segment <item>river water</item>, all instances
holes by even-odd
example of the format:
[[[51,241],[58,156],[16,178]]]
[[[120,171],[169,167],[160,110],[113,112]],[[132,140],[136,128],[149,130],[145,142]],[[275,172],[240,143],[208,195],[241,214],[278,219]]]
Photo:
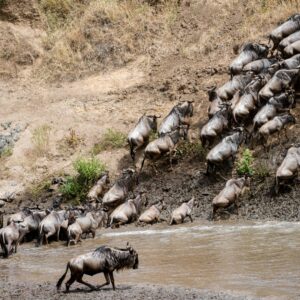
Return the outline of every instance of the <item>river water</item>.
[[[232,223],[189,223],[171,227],[160,224],[155,226],[140,228],[130,226],[119,229],[99,231],[95,239],[86,239],[79,245],[66,248],[62,242],[53,242],[50,246],[37,248],[31,243],[20,245],[19,253],[6,260],[0,259],[0,280],[19,281],[26,281],[36,283],[47,281],[55,283],[64,272],[67,261],[74,256],[88,252],[104,244],[122,247],[128,240],[139,253],[140,266],[138,270],[128,270],[115,274],[116,284],[121,283],[131,284],[144,283],[174,285],[219,291],[226,291],[253,296],[266,297],[270,299],[300,299],[300,223],[275,222],[242,224]],[[105,281],[103,275],[85,278],[90,282],[99,284]]]

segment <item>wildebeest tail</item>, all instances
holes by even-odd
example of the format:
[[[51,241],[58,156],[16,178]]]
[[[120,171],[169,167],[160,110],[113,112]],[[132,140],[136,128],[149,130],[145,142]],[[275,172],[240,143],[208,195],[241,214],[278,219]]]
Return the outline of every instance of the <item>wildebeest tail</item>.
[[[0,244],[2,249],[4,253],[4,257],[8,257],[9,253],[8,252],[8,248],[6,244],[5,239],[4,232],[1,232],[0,237]]]
[[[60,290],[62,283],[65,278],[69,268],[70,268],[70,262],[68,262],[65,273],[64,273],[60,279],[58,281],[56,285],[57,290]]]

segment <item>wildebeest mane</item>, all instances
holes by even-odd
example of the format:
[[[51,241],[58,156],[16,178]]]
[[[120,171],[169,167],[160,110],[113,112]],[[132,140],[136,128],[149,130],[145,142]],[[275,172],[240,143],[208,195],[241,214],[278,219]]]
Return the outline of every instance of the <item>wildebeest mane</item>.
[[[115,270],[117,270],[117,271],[131,267],[132,259],[133,254],[132,254],[128,248],[122,249],[124,248],[110,247],[106,246],[102,246],[98,248],[93,252],[93,255],[98,256],[103,256],[105,259],[105,263],[107,268],[110,268],[112,264],[113,265],[115,266]]]

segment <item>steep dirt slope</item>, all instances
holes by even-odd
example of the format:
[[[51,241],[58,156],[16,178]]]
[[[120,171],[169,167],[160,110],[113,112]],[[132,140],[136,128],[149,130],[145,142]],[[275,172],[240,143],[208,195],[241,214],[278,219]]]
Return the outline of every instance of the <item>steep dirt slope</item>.
[[[122,15],[114,15],[111,10],[105,10],[109,26],[95,22],[103,21],[103,15],[93,16],[90,29],[101,28],[104,40],[110,37],[118,37],[118,43],[132,41],[132,47],[123,47],[121,63],[114,64],[118,52],[105,52],[107,59],[97,63],[93,59],[86,61],[81,50],[68,49],[67,55],[79,54],[74,61],[60,60],[56,65],[58,45],[71,45],[69,32],[78,28],[71,22],[66,22],[66,32],[55,31],[54,42],[49,44],[49,29],[40,8],[35,1],[28,2],[26,7],[16,9],[15,1],[1,13],[0,29],[3,33],[0,39],[0,62],[2,73],[0,85],[1,97],[0,123],[19,124],[22,130],[10,156],[1,158],[0,173],[0,193],[16,192],[18,197],[9,208],[22,203],[24,190],[31,191],[31,187],[46,178],[72,172],[72,163],[77,157],[89,155],[94,144],[98,142],[107,128],[113,128],[126,134],[144,112],[164,115],[180,100],[195,100],[195,115],[191,132],[192,138],[197,139],[199,126],[207,120],[206,114],[208,103],[206,92],[211,85],[219,85],[228,79],[228,66],[238,46],[247,41],[267,42],[266,35],[279,22],[297,10],[297,4],[281,4],[279,11],[277,1],[219,1],[193,0],[167,7],[143,7],[145,15],[140,15],[140,10],[135,10],[135,15],[122,24]],[[221,178],[213,182],[202,174],[206,165],[192,156],[187,158],[180,158],[173,171],[167,172],[162,168],[157,176],[153,176],[151,169],[146,167],[139,189],[147,189],[150,203],[163,197],[172,207],[195,194],[198,198],[196,215],[208,218],[212,198],[225,182]],[[258,186],[264,189],[263,199],[259,198],[254,190],[254,195],[243,202],[241,215],[253,218],[280,218],[298,219],[297,189],[293,189],[294,199],[291,193],[272,200],[264,182]],[[108,166],[113,178],[125,167],[132,165],[126,148],[112,151],[105,151],[97,155]],[[43,126],[49,127],[49,142],[44,154],[37,154],[36,147],[32,138],[34,130]],[[73,149],[65,145],[65,140],[69,135],[70,129],[74,129],[81,142]],[[276,159],[266,158],[273,173],[284,149],[278,146],[274,151]],[[131,24],[129,36],[121,40],[125,33],[119,27]],[[86,26],[90,16],[78,10]],[[145,30],[134,30],[142,19]],[[287,201],[286,212],[282,214],[282,200]],[[294,129],[295,140],[299,129],[297,125]],[[272,178],[266,178],[267,185],[271,186]],[[88,40],[90,47],[97,45]],[[231,174],[224,174],[228,179]],[[258,154],[257,162],[262,156]],[[7,55],[7,49],[12,49]],[[87,5],[93,1],[86,1]]]

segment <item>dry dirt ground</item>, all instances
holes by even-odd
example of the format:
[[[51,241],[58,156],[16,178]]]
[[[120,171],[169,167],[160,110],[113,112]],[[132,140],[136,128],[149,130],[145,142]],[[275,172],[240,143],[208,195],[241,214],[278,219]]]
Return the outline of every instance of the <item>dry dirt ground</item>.
[[[194,1],[182,1],[176,12],[176,17],[170,25],[166,39],[155,43],[153,53],[141,53],[122,67],[108,68],[105,72],[100,69],[92,75],[71,82],[63,81],[49,82],[36,77],[38,67],[43,65],[43,56],[46,50],[42,44],[46,34],[34,3],[23,8],[7,10],[1,15],[0,28],[3,32],[1,40],[2,53],[6,45],[12,45],[10,50],[1,55],[1,64],[3,72],[0,83],[0,123],[10,122],[20,125],[23,130],[10,156],[1,158],[0,173],[0,193],[15,192],[17,196],[16,200],[6,208],[8,212],[21,205],[30,205],[42,200],[33,199],[30,193],[31,187],[49,177],[72,173],[72,162],[80,156],[89,156],[94,144],[98,142],[106,129],[113,128],[126,134],[144,112],[165,115],[180,100],[195,100],[195,111],[191,135],[194,140],[198,138],[199,126],[207,120],[206,114],[208,103],[206,92],[210,86],[223,83],[229,78],[227,71],[228,64],[235,55],[234,48],[247,41],[267,42],[266,35],[276,24],[294,11],[297,7],[282,5],[275,15],[272,6],[269,11],[255,3],[251,4],[246,1]],[[213,197],[224,185],[224,177],[229,178],[232,173],[225,173],[223,178],[209,179],[204,176],[205,164],[192,155],[188,157],[180,157],[172,170],[163,162],[157,176],[150,167],[146,166],[139,189],[148,191],[148,204],[162,198],[173,207],[179,203],[188,200],[193,194],[197,197],[195,214],[208,219],[211,209],[210,204]],[[242,201],[239,216],[253,218],[277,218],[291,220],[299,220],[298,190],[297,186],[276,198],[271,197],[269,192],[273,182],[272,176],[263,180],[254,182],[252,193]],[[96,156],[107,165],[112,178],[118,175],[122,168],[132,166],[127,149],[123,148],[112,151],[105,151]],[[282,146],[278,145],[271,151],[268,157],[264,157],[260,148],[256,156],[258,165],[262,159],[270,166],[272,175],[290,143],[297,140],[298,124],[291,134],[291,140]],[[46,151],[38,153],[32,139],[34,130],[45,125],[49,128],[49,141]],[[71,130],[75,130],[80,142],[74,150],[65,145],[65,141]]]
[[[4,284],[0,283],[1,292],[0,299],[20,299],[21,296],[24,299],[107,299],[108,297],[113,300],[130,299],[175,299],[180,299],[184,300],[187,299],[216,300],[220,299],[225,300],[248,300],[255,299],[250,297],[230,295],[225,293],[215,293],[207,291],[202,291],[195,289],[187,289],[174,286],[164,287],[166,286],[146,285],[139,285],[133,286],[125,285],[121,285],[117,287],[116,291],[112,291],[112,289],[108,288],[101,289],[101,291],[95,291],[91,292],[83,287],[83,289],[79,288],[75,289],[68,294],[62,293],[57,293],[53,286],[47,283],[40,285],[10,284]]]

